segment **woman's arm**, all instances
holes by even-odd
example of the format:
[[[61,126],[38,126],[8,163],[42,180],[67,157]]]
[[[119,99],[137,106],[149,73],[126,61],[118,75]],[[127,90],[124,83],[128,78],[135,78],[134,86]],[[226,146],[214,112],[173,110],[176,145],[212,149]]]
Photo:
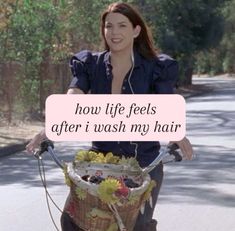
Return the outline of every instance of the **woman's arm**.
[[[45,131],[45,129],[43,129],[43,130],[34,136],[31,141],[27,144],[26,149],[28,153],[33,153],[35,149],[39,147],[40,144],[43,140],[47,139]],[[84,94],[83,91],[77,88],[70,88],[69,90],[68,88],[67,94]]]

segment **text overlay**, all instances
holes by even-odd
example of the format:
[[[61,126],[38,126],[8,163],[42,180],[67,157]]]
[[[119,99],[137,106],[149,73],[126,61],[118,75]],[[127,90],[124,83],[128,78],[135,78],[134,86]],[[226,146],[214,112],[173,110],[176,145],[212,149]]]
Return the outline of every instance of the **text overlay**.
[[[185,101],[183,97],[179,95],[132,95],[125,94],[103,95],[99,94],[75,95],[56,94],[48,97],[46,101],[46,134],[48,138],[54,141],[177,141],[182,139],[185,135],[186,126],[185,116]]]

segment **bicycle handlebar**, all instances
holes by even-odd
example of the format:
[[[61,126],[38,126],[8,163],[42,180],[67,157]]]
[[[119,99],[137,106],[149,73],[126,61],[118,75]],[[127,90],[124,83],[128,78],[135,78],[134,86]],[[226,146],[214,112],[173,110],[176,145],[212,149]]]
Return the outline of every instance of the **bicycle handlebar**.
[[[38,158],[46,151],[48,152],[48,147],[52,147],[50,148],[54,149],[54,145],[53,142],[47,139],[48,140],[45,140],[41,142],[39,150],[36,152],[34,154],[35,157]]]
[[[168,155],[174,156],[173,161],[177,162],[182,161],[182,157],[177,150],[179,149],[179,146],[175,143],[168,145],[162,152],[161,150],[159,154],[156,158],[149,166],[143,169],[143,173],[148,173],[151,171]],[[62,161],[58,158],[53,149],[54,149],[54,145],[52,141],[48,140],[45,140],[41,143],[40,148],[38,151],[34,153],[34,155],[37,159],[41,158],[41,155],[45,152],[47,151],[59,167],[62,169],[64,168],[64,165]]]
[[[59,160],[57,156],[53,150],[54,149],[54,145],[52,141],[48,140],[44,140],[40,145],[40,149],[36,152],[35,151],[34,155],[37,159],[41,158],[41,155],[45,152],[47,151],[51,156],[58,166],[62,169],[64,168],[64,164]]]
[[[171,143],[173,144],[168,145],[168,150],[169,154],[174,156],[175,157],[175,161],[177,162],[182,161],[183,158],[182,157],[177,150],[179,149],[179,146],[175,143]]]

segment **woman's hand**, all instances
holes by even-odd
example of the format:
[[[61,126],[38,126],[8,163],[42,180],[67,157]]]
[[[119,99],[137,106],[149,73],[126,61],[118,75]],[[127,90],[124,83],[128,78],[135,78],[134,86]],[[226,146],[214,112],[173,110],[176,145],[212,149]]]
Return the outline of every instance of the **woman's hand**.
[[[34,136],[34,138],[27,144],[26,149],[28,153],[32,153],[34,152],[36,148],[38,148],[41,142],[45,139],[46,139],[45,131],[44,128],[41,132]]]
[[[191,144],[189,140],[185,137],[180,141],[176,141],[172,142],[169,143],[176,143],[179,147],[183,155],[183,157],[184,157],[188,160],[192,160],[193,154],[193,149]]]

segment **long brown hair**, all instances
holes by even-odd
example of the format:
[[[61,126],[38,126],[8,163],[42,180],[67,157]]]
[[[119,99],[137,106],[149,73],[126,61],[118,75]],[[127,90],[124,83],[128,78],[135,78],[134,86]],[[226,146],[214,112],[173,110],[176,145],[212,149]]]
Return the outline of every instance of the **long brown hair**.
[[[117,2],[118,3],[113,3],[109,5],[105,11],[103,13],[101,17],[101,32],[105,45],[105,49],[109,50],[108,44],[107,43],[105,39],[104,31],[105,25],[105,20],[108,13],[119,13],[125,16],[129,19],[132,24],[134,28],[138,25],[142,28],[141,29],[139,36],[134,39],[134,48],[143,56],[148,59],[152,59],[152,58],[156,57],[156,52],[154,47],[153,42],[152,36],[149,30],[141,16],[139,12],[132,6],[130,4]]]

